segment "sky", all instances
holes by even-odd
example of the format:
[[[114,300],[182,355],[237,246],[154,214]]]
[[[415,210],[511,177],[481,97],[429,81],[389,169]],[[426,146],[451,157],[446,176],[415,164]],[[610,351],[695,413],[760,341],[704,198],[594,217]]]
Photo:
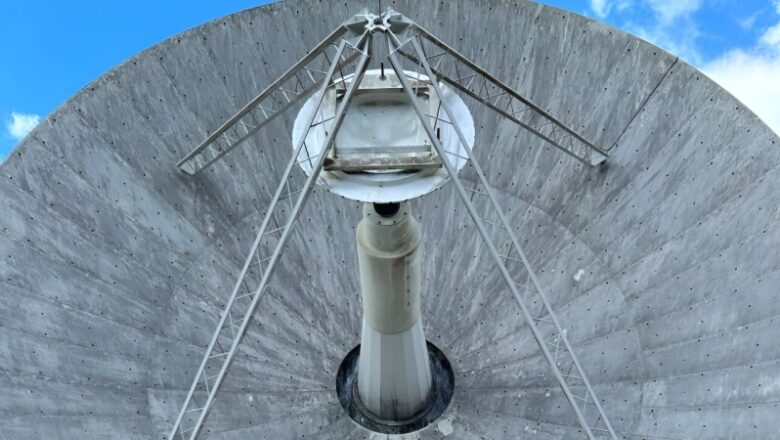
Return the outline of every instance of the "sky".
[[[130,56],[170,36],[215,18],[265,3],[257,0],[136,0],[129,2],[86,0],[2,0],[0,7],[0,109],[0,162],[4,159],[18,142],[47,115],[80,89]],[[728,90],[754,111],[780,134],[780,0],[545,0],[541,2],[572,11],[607,23],[639,36],[671,52],[700,69]]]

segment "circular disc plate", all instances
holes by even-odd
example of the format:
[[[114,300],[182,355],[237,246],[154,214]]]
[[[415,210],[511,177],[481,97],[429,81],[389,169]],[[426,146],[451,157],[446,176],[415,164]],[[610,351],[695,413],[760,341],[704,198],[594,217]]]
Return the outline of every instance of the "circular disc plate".
[[[317,183],[332,192],[349,199],[365,202],[380,203],[399,202],[416,198],[436,190],[448,181],[449,177],[444,167],[420,171],[372,172],[347,173],[340,171],[322,171]],[[407,110],[389,107],[385,110],[362,111],[361,103],[356,106],[356,96],[342,126],[351,137],[348,141],[353,144],[361,139],[355,139],[356,134],[363,136],[365,144],[371,144],[391,136],[402,140],[415,130],[412,125],[421,123],[409,105]],[[447,158],[456,170],[460,171],[467,163],[467,154],[445,112],[442,105],[437,117],[430,116],[428,120],[439,132],[442,146],[448,153]],[[439,83],[442,93],[441,100],[451,111],[469,145],[473,149],[475,134],[474,121],[465,103],[452,89]],[[308,176],[311,172],[316,158],[323,150],[329,124],[324,123],[313,126],[307,135],[305,145],[298,157],[301,168]],[[298,143],[313,112],[317,107],[319,96],[315,94],[306,101],[296,117],[292,133],[293,147]],[[328,106],[326,94],[322,107],[314,119],[315,123],[332,117],[335,112],[335,105]],[[407,71],[407,76],[428,82],[428,77]],[[366,71],[363,82],[369,77],[379,75],[379,70]],[[387,72],[388,77],[392,76],[391,81],[400,86],[393,72]],[[335,139],[339,146],[339,136]]]

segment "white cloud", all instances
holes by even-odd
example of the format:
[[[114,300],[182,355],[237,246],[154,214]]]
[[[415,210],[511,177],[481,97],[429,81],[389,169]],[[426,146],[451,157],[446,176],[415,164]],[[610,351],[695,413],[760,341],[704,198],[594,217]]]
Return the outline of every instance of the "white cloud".
[[[607,0],[590,0],[589,2],[591,8],[596,15],[601,18],[605,18],[608,14],[610,5]]]
[[[702,0],[588,0],[590,8],[594,15],[602,19],[607,18],[613,10],[623,12],[631,9],[642,14],[649,10],[653,19],[649,23],[645,20],[640,24],[630,21],[624,23],[623,27],[633,33],[690,61],[694,62],[700,59],[696,50],[696,40],[700,34],[692,15],[702,7]],[[641,6],[640,10],[635,8]]]
[[[749,50],[743,50],[739,49],[730,51],[703,66],[702,70],[722,86],[728,90],[750,108],[776,132],[780,134],[780,22],[765,31],[756,47]],[[780,12],[780,1],[776,1],[778,12]]]
[[[662,25],[667,25],[672,23],[681,17],[687,16],[696,11],[701,7],[701,0],[646,0],[647,5],[653,10]]]
[[[752,29],[755,25],[756,21],[761,14],[765,12],[765,10],[759,10],[748,16],[741,19],[736,19],[737,23],[743,31],[747,31]]]
[[[776,50],[780,50],[780,22],[767,30],[762,36],[760,40],[761,44],[769,47]]]
[[[693,64],[698,64],[702,60],[697,43],[701,35],[697,22],[692,15],[702,7],[702,0],[643,0],[643,4],[650,10],[654,19],[648,24],[626,23],[625,28],[640,37],[668,51]]]
[[[622,11],[626,9],[631,6],[631,0],[589,0],[589,4],[591,9],[597,17],[602,18],[606,18],[611,12],[614,7],[619,11]]]
[[[651,28],[647,28],[632,24],[626,26],[628,30],[643,39],[659,47],[664,49],[690,63],[698,65],[701,61],[702,57],[698,49],[697,43],[700,33],[697,26],[691,22],[675,28],[657,25]]]
[[[650,20],[628,21],[621,24],[625,29],[697,66],[751,109],[773,129],[780,134],[780,21],[765,30],[752,48],[735,49],[724,53],[714,59],[706,61],[699,50],[699,41],[702,36],[695,15],[703,6],[704,0],[589,0],[589,5],[594,15],[604,19],[616,10],[621,11],[640,5],[651,14]],[[745,30],[754,28],[758,16],[767,12],[766,7],[737,23]],[[780,14],[780,0],[772,0],[770,8]]]
[[[780,56],[765,54],[750,53],[735,49],[705,66],[702,70],[713,79],[739,99],[750,108],[776,132],[780,134],[780,79]]]
[[[8,133],[12,138],[19,140],[25,137],[40,121],[41,117],[35,114],[28,114],[13,112],[12,111],[10,120],[7,120],[5,126]]]

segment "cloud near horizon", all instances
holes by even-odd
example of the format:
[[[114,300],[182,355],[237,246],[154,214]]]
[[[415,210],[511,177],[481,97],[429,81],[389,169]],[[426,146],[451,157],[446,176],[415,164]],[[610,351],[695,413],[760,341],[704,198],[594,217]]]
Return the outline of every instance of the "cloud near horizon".
[[[36,114],[29,114],[13,112],[12,111],[10,119],[6,120],[5,127],[8,135],[15,140],[20,140],[23,138],[39,124],[41,117]]]
[[[752,110],[777,133],[780,134],[780,0],[776,0],[775,4],[777,15],[777,23],[766,29],[755,46],[747,50],[737,49],[729,51],[717,58],[701,66],[701,70],[739,99]]]
[[[591,11],[600,18],[606,18],[613,9],[645,7],[652,11],[654,18],[653,22],[644,26],[629,22],[623,23],[621,27],[658,46],[665,49],[697,67],[741,101],[754,112],[777,133],[780,134],[780,0],[773,0],[772,5],[777,16],[774,24],[762,30],[761,35],[751,47],[728,50],[713,57],[706,57],[701,54],[699,46],[701,36],[695,14],[703,5],[703,0],[589,0]],[[749,25],[754,25],[755,16],[751,16]],[[739,26],[747,26],[746,22]]]

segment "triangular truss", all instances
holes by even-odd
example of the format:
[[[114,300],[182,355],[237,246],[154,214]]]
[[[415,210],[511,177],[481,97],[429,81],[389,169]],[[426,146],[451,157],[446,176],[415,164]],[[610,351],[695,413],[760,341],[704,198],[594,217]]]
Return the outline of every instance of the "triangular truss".
[[[516,301],[553,375],[571,406],[583,433],[589,439],[604,436],[618,438],[576,356],[566,334],[551,306],[479,163],[449,107],[443,100],[437,120],[452,126],[478,177],[473,187],[463,185],[452,162],[465,158],[443,147],[410,82],[424,75],[438,80],[427,84],[441,98],[442,92],[439,82],[445,83],[473,98],[577,159],[590,165],[597,165],[607,158],[606,152],[598,148],[403,15],[389,9],[380,16],[363,12],[339,27],[312,51],[210,136],[178,164],[184,172],[195,174],[221,158],[280,114],[313,93],[319,110],[328,88],[343,87],[343,96],[333,116],[327,122],[332,124],[322,150],[315,154],[299,154],[309,150],[306,144],[308,131],[326,121],[316,120],[321,111],[311,111],[306,128],[296,144],[247,258],[170,434],[171,439],[195,439],[203,426],[229,368],[304,205],[322,171],[336,135],[371,60],[373,33],[383,34],[388,50],[388,59],[464,205],[496,266]],[[311,162],[312,170],[303,182],[296,181],[292,174],[302,157]]]

